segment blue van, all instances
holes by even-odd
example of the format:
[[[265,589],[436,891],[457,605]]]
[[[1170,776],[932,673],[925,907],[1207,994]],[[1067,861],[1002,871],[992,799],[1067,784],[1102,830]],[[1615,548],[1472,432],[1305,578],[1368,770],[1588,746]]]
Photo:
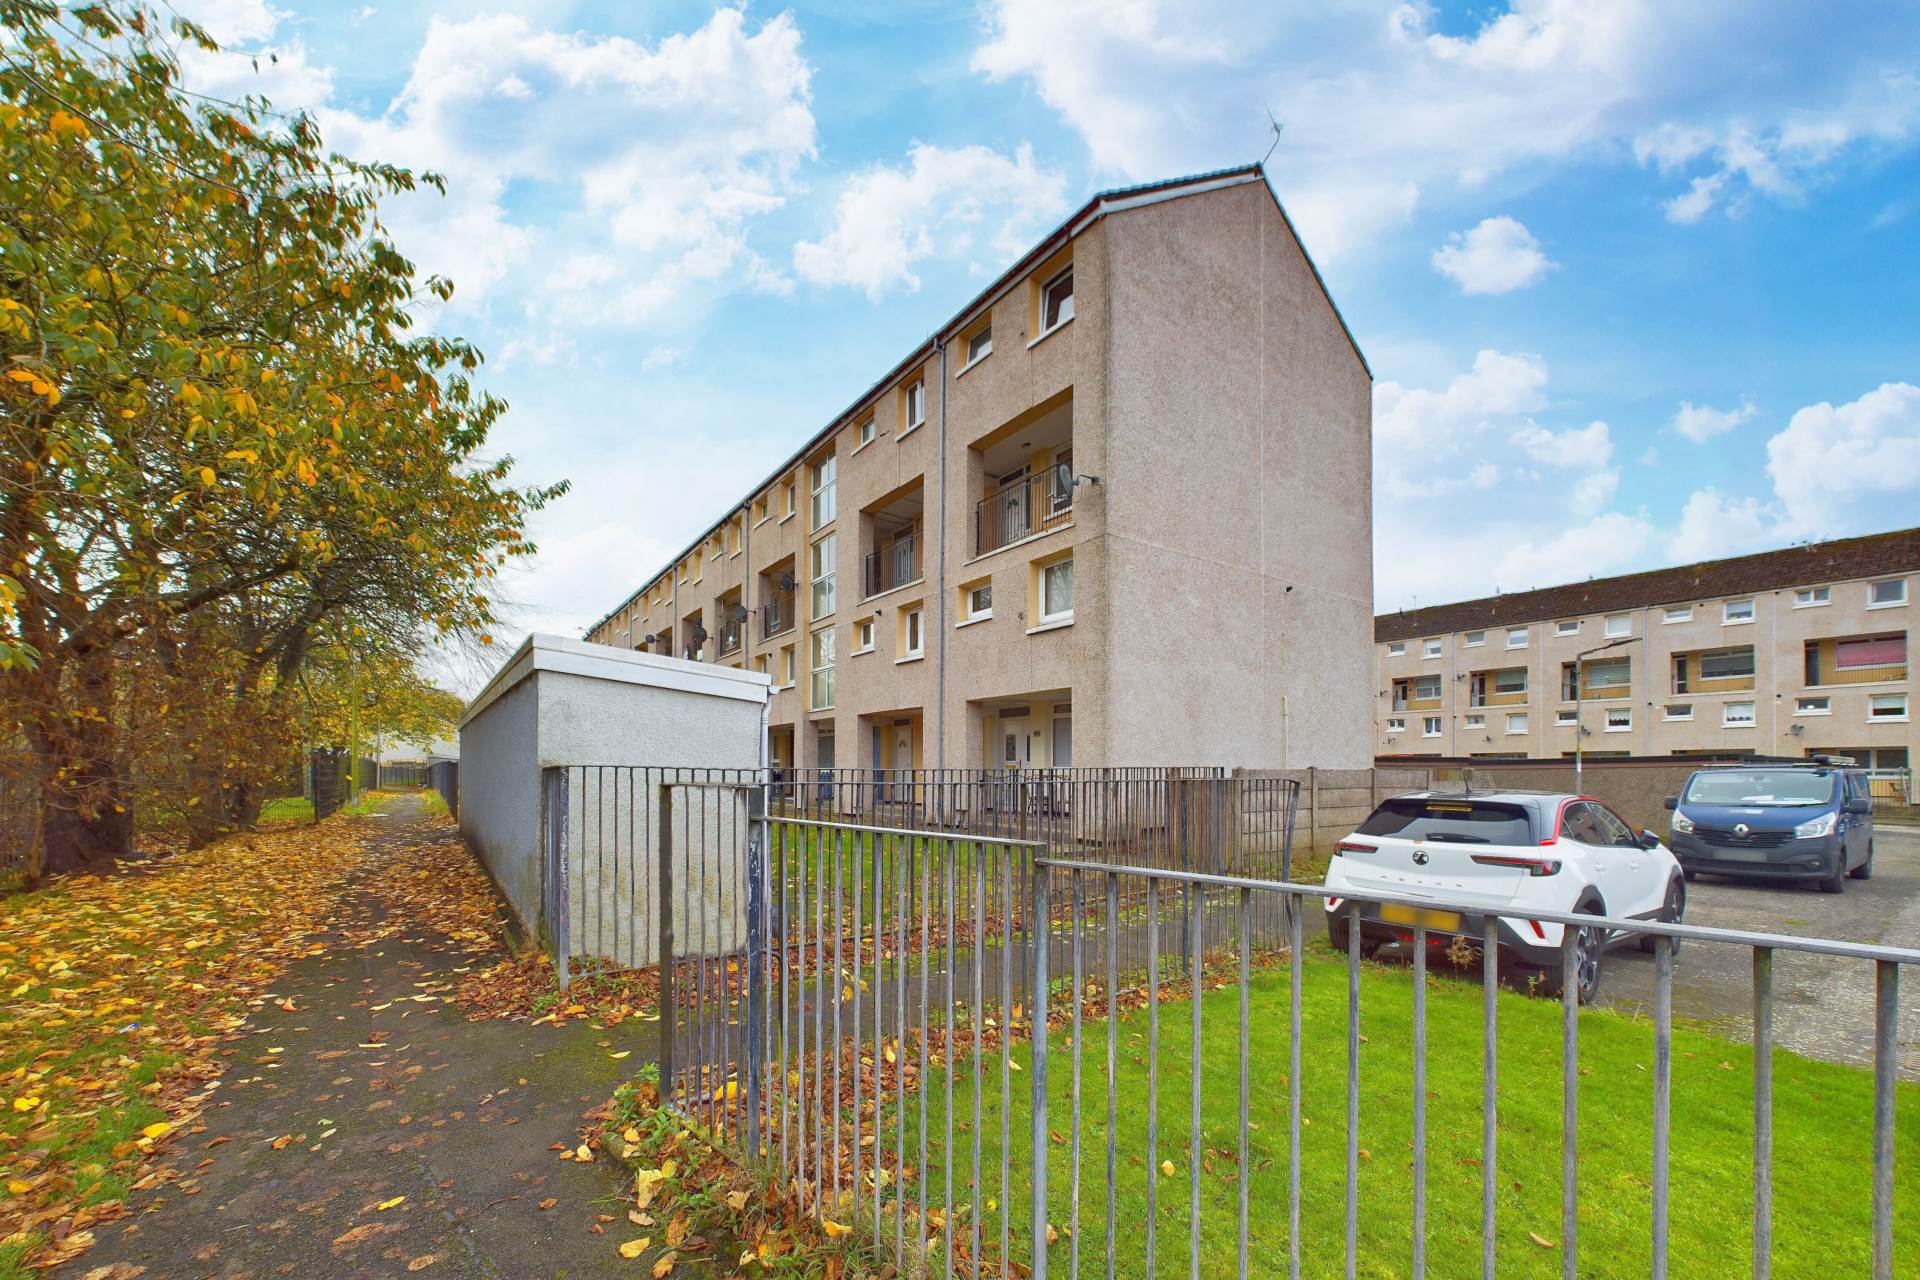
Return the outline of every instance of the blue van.
[[[1760,764],[1716,767],[1693,772],[1681,794],[1664,802],[1672,814],[1668,844],[1689,881],[1700,873],[1816,881],[1821,892],[1840,893],[1847,878],[1866,880],[1872,872],[1874,827],[1868,780],[1863,772],[1819,758],[1807,764]]]

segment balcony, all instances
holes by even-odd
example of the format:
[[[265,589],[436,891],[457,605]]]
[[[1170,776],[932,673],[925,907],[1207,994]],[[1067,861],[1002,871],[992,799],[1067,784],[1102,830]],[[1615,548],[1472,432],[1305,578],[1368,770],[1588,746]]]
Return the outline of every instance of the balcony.
[[[1671,660],[1671,693],[1676,694],[1707,694],[1750,691],[1756,688],[1755,650],[1752,645],[1674,654]]]
[[[762,639],[770,639],[793,628],[796,621],[795,594],[792,589],[785,589],[767,596],[762,607]]]
[[[917,580],[922,576],[922,530],[913,529],[897,537],[887,545],[864,557],[863,598],[868,598]]]
[[[720,624],[718,639],[718,657],[723,659],[736,653],[741,649],[744,628],[741,622],[728,619]]]
[[[1816,688],[1906,680],[1908,674],[1906,633],[1900,633],[1811,640],[1805,642],[1804,679],[1806,687]]]
[[[974,555],[982,555],[1030,537],[1071,523],[1074,489],[1070,459],[1023,475],[997,488],[976,504]]]

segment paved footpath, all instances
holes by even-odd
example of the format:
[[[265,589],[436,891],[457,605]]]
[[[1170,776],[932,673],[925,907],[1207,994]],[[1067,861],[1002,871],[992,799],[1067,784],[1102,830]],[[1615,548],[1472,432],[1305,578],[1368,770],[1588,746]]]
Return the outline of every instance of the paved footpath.
[[[337,945],[291,967],[230,1052],[228,1069],[204,1112],[205,1133],[181,1135],[169,1156],[183,1180],[132,1196],[129,1216],[99,1229],[99,1244],[57,1274],[76,1278],[113,1263],[145,1268],[142,1277],[386,1277],[414,1272],[427,1277],[543,1277],[630,1273],[637,1265],[616,1256],[626,1223],[594,1233],[599,1214],[622,1215],[623,1170],[604,1155],[590,1165],[558,1160],[551,1143],[574,1144],[581,1113],[605,1100],[653,1048],[642,1024],[610,1031],[577,1021],[560,1028],[514,1021],[471,1022],[447,999],[422,1000],[488,957],[464,953],[429,931],[406,931],[360,947],[351,934],[383,918],[383,904],[363,891],[349,895],[342,926],[316,936]],[[369,823],[376,852],[457,835],[418,825],[418,802],[407,799]]]

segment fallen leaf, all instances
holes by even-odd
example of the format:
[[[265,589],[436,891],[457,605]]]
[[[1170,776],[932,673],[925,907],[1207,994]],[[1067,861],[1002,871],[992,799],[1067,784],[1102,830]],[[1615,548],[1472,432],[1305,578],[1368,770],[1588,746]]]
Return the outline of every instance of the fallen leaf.
[[[650,1238],[642,1237],[622,1243],[618,1248],[618,1253],[622,1258],[630,1260],[637,1258],[649,1248],[651,1243]]]
[[[378,1203],[375,1207],[376,1211],[384,1212],[396,1207],[401,1204],[408,1198],[404,1195],[400,1195]]]
[[[1555,1242],[1543,1236],[1536,1232],[1529,1231],[1529,1238],[1537,1245],[1543,1248],[1553,1248],[1557,1247]]]
[[[651,1271],[654,1280],[662,1280],[673,1271],[677,1255],[673,1252],[668,1252],[655,1262]]]
[[[542,1211],[550,1210],[558,1204],[557,1198],[549,1197],[538,1202],[537,1208]]]
[[[440,1260],[441,1255],[434,1253],[419,1256],[410,1260],[407,1265],[407,1271],[412,1272],[417,1272],[432,1266]]]

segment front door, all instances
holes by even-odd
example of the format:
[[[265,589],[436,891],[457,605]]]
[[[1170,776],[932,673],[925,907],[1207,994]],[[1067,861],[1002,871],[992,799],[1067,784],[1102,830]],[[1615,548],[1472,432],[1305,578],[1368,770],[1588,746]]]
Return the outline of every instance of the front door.
[[[890,766],[895,770],[902,771],[913,769],[912,729],[909,724],[893,728],[891,756]]]
[[[999,502],[1000,546],[1025,538],[1029,530],[1027,469],[1023,466],[999,478],[1001,487]]]
[[[1001,749],[1000,762],[1002,767],[1010,769],[1020,769],[1028,766],[1030,749],[1028,721],[1023,717],[1000,720]]]
[[[1051,763],[1054,768],[1069,768],[1072,764],[1072,721],[1070,716],[1055,716],[1052,723]]]

